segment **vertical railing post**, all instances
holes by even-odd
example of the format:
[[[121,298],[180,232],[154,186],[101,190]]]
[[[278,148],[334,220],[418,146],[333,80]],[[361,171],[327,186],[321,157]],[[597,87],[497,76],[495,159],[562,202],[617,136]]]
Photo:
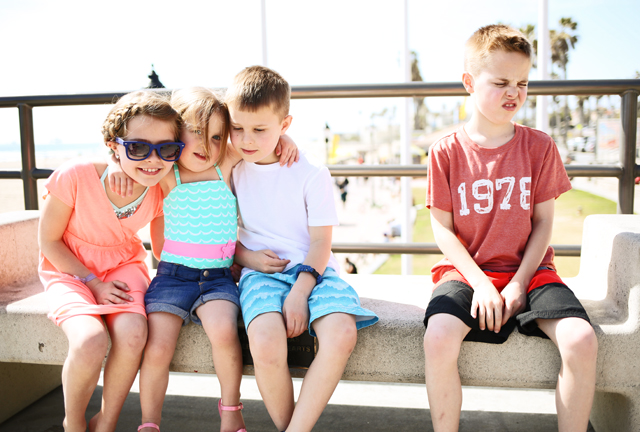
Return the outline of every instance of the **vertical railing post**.
[[[35,167],[35,150],[33,120],[33,108],[26,104],[18,104],[21,142],[22,168],[22,175],[24,194],[25,210],[38,210],[37,185],[37,180],[31,175]]]
[[[619,180],[618,204],[617,211],[620,214],[633,214],[634,194],[634,185],[636,150],[637,124],[638,92],[629,89],[622,94],[621,109],[622,133],[620,147],[620,159],[623,170]]]

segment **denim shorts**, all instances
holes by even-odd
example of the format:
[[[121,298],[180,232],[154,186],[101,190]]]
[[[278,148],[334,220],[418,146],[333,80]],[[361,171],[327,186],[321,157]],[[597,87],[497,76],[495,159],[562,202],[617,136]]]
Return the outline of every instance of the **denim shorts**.
[[[339,312],[354,315],[356,322],[356,328],[360,329],[374,324],[378,321],[378,317],[374,312],[361,307],[359,296],[351,286],[339,277],[337,273],[331,268],[326,268],[322,282],[314,287],[309,297],[308,303],[309,309],[309,320],[308,329],[311,336],[316,336],[312,326],[313,321],[328,314]],[[298,265],[283,273],[267,274],[255,271],[247,274],[240,281],[239,286],[241,297],[243,320],[247,328],[253,319],[259,315],[269,312],[277,312],[281,313],[284,302],[296,280],[296,270]]]
[[[155,312],[166,312],[182,317],[184,326],[191,321],[197,324],[202,325],[195,312],[198,307],[209,301],[216,300],[226,300],[240,306],[238,289],[228,268],[198,269],[161,261],[158,265],[156,277],[152,281],[145,296],[145,303],[147,314]]]

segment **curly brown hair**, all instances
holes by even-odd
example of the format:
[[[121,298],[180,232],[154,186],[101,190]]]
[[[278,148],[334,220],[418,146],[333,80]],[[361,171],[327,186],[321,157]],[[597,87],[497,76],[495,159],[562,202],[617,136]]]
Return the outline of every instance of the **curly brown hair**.
[[[102,132],[105,144],[112,141],[117,137],[123,138],[127,136],[128,132],[127,127],[129,121],[133,118],[139,115],[146,115],[154,118],[158,120],[169,122],[174,126],[174,139],[179,142],[181,130],[183,123],[181,116],[171,105],[167,96],[153,91],[137,91],[126,94],[119,99],[112,108],[102,126]]]

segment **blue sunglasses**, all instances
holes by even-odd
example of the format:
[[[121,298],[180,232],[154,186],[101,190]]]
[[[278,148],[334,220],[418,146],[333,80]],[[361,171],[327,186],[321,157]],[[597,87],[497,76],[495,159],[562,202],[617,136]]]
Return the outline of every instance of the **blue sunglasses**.
[[[144,142],[132,141],[126,141],[118,137],[113,140],[126,148],[126,154],[129,160],[140,161],[147,159],[151,154],[155,150],[160,158],[168,162],[176,162],[180,157],[185,144],[181,142],[171,142],[159,144],[152,144]]]

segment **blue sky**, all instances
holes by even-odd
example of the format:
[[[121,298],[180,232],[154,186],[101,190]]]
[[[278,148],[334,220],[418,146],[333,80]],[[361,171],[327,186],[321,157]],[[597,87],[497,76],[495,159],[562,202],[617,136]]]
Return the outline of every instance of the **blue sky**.
[[[152,63],[166,87],[175,88],[197,85],[224,88],[243,67],[261,62],[260,0],[212,1],[88,1],[0,0],[0,32],[3,66],[0,70],[0,96],[39,94],[85,93],[134,90],[145,86]],[[277,70],[294,85],[402,82],[403,17],[400,1],[361,0],[326,0],[319,2],[296,0],[266,0],[268,65]],[[537,21],[537,0],[464,0],[453,2],[409,0],[410,49],[418,53],[423,78],[429,82],[458,81],[462,71],[462,46],[472,32],[482,25],[501,22],[519,27]],[[631,79],[640,68],[640,0],[549,0],[549,28],[556,28],[560,17],[571,17],[578,22],[579,43],[570,54],[569,79]],[[371,121],[371,113],[396,105],[397,99],[356,99],[352,100],[293,101],[292,108],[294,120],[290,134],[301,141],[321,137],[324,123],[328,122],[335,132],[356,132]],[[77,108],[43,108],[35,110],[36,142],[44,144],[58,142],[100,142],[100,125],[109,107],[100,106]],[[0,109],[0,145],[19,141],[16,109]],[[431,99],[430,108],[437,108],[444,102]]]

